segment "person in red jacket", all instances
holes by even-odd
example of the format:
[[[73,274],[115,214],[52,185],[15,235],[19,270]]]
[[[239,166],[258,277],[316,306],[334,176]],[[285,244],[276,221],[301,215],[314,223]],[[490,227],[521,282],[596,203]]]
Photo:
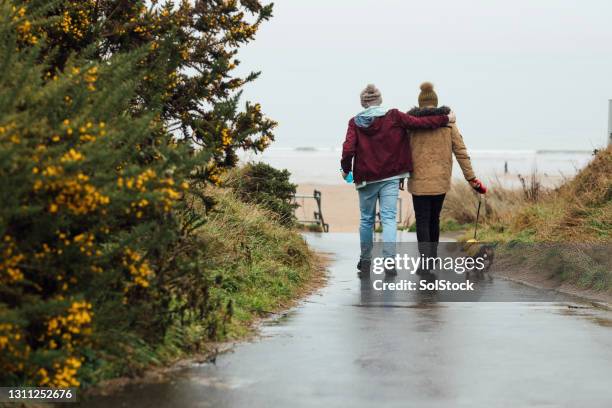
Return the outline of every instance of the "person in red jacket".
[[[358,267],[361,279],[368,279],[370,271],[376,203],[379,202],[383,233],[383,257],[395,257],[395,246],[397,227],[396,217],[399,180],[407,177],[413,169],[409,137],[406,131],[410,129],[435,129],[455,121],[455,115],[451,112],[447,115],[430,116],[421,118],[412,116],[395,109],[387,110],[382,108],[382,99],[380,91],[371,83],[361,93],[361,103],[365,110],[350,119],[342,153],[341,163],[342,175],[345,180],[351,172],[358,192],[360,205],[360,238],[361,252]],[[395,268],[385,270],[389,274],[396,274]]]

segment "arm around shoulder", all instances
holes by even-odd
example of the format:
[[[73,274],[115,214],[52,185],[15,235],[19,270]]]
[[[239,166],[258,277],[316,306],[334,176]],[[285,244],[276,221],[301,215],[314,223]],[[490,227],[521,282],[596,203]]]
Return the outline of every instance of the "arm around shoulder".
[[[401,126],[407,129],[435,129],[443,126],[449,123],[449,116],[447,115],[428,116],[420,117],[413,116],[402,112],[396,109],[391,111],[396,117]]]

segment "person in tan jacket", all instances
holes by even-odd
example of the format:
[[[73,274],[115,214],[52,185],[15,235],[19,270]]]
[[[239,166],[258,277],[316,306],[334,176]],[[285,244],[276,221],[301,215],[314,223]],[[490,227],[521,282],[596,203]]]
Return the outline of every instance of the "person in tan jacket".
[[[454,154],[466,179],[474,189],[481,193],[486,191],[481,182],[477,179],[473,170],[468,152],[461,135],[455,123],[437,129],[415,130],[410,133],[410,141],[413,164],[413,169],[408,180],[408,190],[412,195],[416,221],[417,237],[420,252],[427,256],[437,257],[437,245],[439,238],[440,214],[446,194],[450,190]],[[444,106],[438,108],[438,98],[432,83],[426,82],[421,85],[421,92],[418,99],[419,105],[408,112],[411,116],[423,117],[448,114],[452,109]]]

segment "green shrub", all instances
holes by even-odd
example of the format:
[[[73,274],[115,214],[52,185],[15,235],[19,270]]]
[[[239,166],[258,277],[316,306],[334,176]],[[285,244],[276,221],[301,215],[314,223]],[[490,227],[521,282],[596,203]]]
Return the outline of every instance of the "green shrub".
[[[282,224],[289,226],[294,225],[296,219],[294,213],[295,209],[298,205],[293,202],[293,198],[296,192],[297,186],[289,181],[290,177],[289,171],[285,169],[281,170],[276,169],[269,165],[264,163],[249,163],[229,176],[226,185],[232,188],[243,201],[260,205],[268,209],[277,215]]]
[[[311,259],[302,237],[272,221],[269,213],[240,202],[233,196],[221,196],[217,210],[209,211],[215,199],[199,188],[205,181],[218,183],[223,169],[236,165],[236,149],[263,150],[273,139],[274,122],[264,117],[259,104],[247,104],[243,111],[237,107],[240,87],[258,77],[255,72],[242,79],[232,76],[237,48],[252,39],[260,23],[269,18],[272,9],[257,2],[181,2],[121,2],[11,0],[0,2],[0,177],[3,183],[0,193],[0,384],[64,387],[91,384],[110,377],[137,374],[150,365],[160,363],[197,348],[207,340],[225,338],[236,314],[246,321],[253,314],[274,308],[291,296],[304,281]],[[273,198],[271,208],[282,214],[294,189],[283,172],[272,174],[274,182],[266,187]],[[226,239],[242,227],[246,235],[239,241]],[[192,149],[195,140],[202,148]]]
[[[169,322],[164,312],[168,298],[163,281],[165,259],[174,252],[181,235],[179,221],[174,214],[188,185],[186,179],[193,165],[186,145],[176,145],[157,117],[160,106],[137,107],[132,104],[138,80],[125,80],[154,74],[139,67],[140,52],[113,55],[103,65],[76,57],[67,61],[66,69],[47,76],[49,65],[37,46],[23,46],[20,28],[28,16],[4,2],[0,11],[0,57],[3,62],[0,71],[0,178],[4,181],[0,196],[0,366],[0,383],[5,384],[31,384],[60,387],[77,386],[83,378],[81,367],[91,365],[112,349],[116,354],[125,354],[130,338],[144,338],[153,343],[163,336]]]

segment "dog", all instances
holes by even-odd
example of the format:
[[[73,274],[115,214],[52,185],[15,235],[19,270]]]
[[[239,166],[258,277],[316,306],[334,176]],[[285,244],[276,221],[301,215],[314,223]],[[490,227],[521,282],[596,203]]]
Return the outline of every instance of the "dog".
[[[476,279],[482,279],[486,276],[489,280],[493,280],[489,272],[494,261],[495,253],[493,245],[479,243],[475,240],[468,240],[464,248],[470,258],[474,259],[474,267],[465,272],[466,279],[472,277]],[[484,265],[484,268],[477,268],[476,265]],[[475,261],[480,258],[481,262]]]

